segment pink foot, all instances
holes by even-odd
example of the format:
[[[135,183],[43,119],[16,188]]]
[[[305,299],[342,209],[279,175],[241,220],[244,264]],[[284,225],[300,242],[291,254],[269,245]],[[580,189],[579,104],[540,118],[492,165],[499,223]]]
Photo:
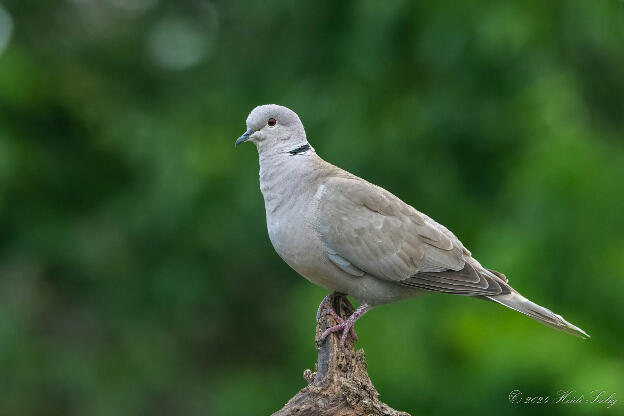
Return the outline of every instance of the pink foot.
[[[328,311],[337,322],[342,323],[343,319],[339,316],[333,308],[332,303],[333,298],[341,295],[336,292],[332,292],[325,297],[319,305],[316,316],[316,322],[318,322],[324,311]]]
[[[330,334],[338,331],[342,331],[342,335],[340,341],[340,346],[343,347],[348,333],[349,333],[351,330],[355,341],[357,341],[357,336],[355,333],[354,326],[355,322],[371,308],[368,304],[363,303],[359,306],[351,316],[346,320],[341,319],[337,320],[338,324],[325,330],[320,336],[319,340],[322,341]]]
[[[333,292],[329,294],[323,299],[318,308],[316,316],[317,323],[325,311],[330,314],[338,324],[344,324],[344,319],[333,309],[333,299],[336,297],[343,297],[345,302],[347,302],[345,295],[337,292]],[[350,331],[354,340],[356,342],[358,338],[353,326],[351,326]],[[322,341],[326,336],[319,339]]]

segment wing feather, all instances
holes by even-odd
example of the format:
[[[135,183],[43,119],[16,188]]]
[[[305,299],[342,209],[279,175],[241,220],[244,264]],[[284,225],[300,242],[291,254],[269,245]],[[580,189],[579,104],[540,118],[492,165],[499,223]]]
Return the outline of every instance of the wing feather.
[[[505,276],[497,272],[484,269],[472,256],[455,235],[446,228],[402,201],[391,193],[356,177],[335,177],[327,180],[317,198],[318,219],[317,229],[324,244],[329,259],[341,269],[354,276],[361,276],[365,273],[384,280],[395,281],[401,285],[439,292],[477,296],[491,296],[509,293],[510,289]]]
[[[435,272],[447,270],[460,270],[464,267],[466,251],[460,241],[447,229],[405,203],[389,192],[358,178],[341,178],[329,178],[324,185],[323,192],[319,194],[317,204],[319,222],[317,229],[327,249],[345,259],[358,269],[381,279],[396,281],[407,279],[420,272]]]

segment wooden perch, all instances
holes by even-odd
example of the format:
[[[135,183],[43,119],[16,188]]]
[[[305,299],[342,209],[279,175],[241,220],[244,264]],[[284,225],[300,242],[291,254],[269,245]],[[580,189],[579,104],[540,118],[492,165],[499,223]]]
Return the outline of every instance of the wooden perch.
[[[344,348],[339,346],[341,331],[330,334],[324,342],[319,342],[319,337],[326,328],[338,324],[329,313],[323,313],[316,327],[316,344],[318,351],[318,356],[316,366],[316,372],[305,370],[303,376],[308,385],[302,389],[280,410],[272,416],[364,416],[410,416],[406,413],[394,410],[387,405],[378,400],[378,393],[374,387],[367,373],[367,366],[363,349],[354,352],[354,341],[351,334],[347,337]],[[353,312],[354,308],[344,295],[335,294],[331,299],[334,309],[343,319],[347,319]]]

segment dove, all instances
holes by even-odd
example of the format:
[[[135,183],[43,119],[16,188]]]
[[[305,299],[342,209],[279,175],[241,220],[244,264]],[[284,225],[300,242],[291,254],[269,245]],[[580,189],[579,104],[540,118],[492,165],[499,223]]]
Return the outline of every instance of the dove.
[[[246,141],[255,144],[259,155],[259,182],[265,205],[268,234],[275,251],[292,269],[312,283],[356,299],[360,304],[348,319],[341,319],[330,306],[330,294],[320,303],[317,316],[325,310],[335,316],[337,324],[324,331],[320,337],[321,343],[330,333],[342,331],[340,345],[344,346],[348,332],[355,334],[354,323],[373,307],[431,293],[462,295],[495,302],[522,313],[547,326],[584,338],[590,337],[587,333],[546,308],[527,299],[511,287],[505,275],[482,266],[456,236],[444,226],[409,205],[390,192],[323,160],[309,143],[301,120],[295,112],[281,105],[269,104],[255,107],[246,119],[247,131],[235,141],[235,147]]]

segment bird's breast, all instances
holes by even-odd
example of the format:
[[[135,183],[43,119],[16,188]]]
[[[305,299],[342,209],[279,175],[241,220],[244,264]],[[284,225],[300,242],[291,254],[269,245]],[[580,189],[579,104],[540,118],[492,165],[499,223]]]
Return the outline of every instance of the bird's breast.
[[[306,257],[306,246],[309,246],[311,237],[310,232],[303,217],[297,215],[293,215],[294,210],[284,210],[278,209],[274,211],[267,209],[267,228],[270,240],[277,253],[289,264],[297,264],[303,262]]]

